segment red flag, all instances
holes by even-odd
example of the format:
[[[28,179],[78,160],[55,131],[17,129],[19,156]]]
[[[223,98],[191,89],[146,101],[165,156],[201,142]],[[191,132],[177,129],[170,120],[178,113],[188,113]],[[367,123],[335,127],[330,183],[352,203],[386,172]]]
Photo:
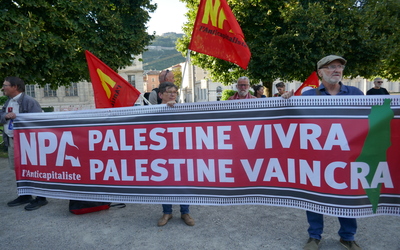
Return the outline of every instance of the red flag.
[[[303,83],[295,92],[294,95],[296,96],[300,96],[302,92],[302,89],[306,87],[318,88],[319,86],[319,79],[316,72],[314,71]]]
[[[251,55],[251,53],[247,45],[244,40],[244,36],[242,31],[226,0],[201,0],[195,23],[189,48],[191,50],[218,58],[234,63],[245,69],[247,68]]]
[[[88,65],[90,76],[93,88],[96,108],[110,108],[121,107],[134,106],[137,99],[140,95],[140,92],[123,78],[118,74],[110,68],[90,52],[86,50],[85,52],[86,58]]]

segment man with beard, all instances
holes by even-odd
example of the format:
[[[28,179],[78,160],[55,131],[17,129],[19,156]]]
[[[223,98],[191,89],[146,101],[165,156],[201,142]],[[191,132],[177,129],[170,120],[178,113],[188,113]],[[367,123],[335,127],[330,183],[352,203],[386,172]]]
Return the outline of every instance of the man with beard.
[[[232,96],[228,98],[228,100],[245,99],[250,99],[257,98],[249,93],[250,86],[250,82],[248,77],[243,76],[239,78],[237,82],[237,87],[238,91]]]
[[[334,55],[330,55],[321,59],[317,64],[317,70],[318,75],[322,82],[318,88],[312,89],[304,92],[302,95],[364,95],[363,92],[356,87],[350,86],[345,85],[341,82],[345,65],[347,61],[343,58],[339,56]],[[291,92],[288,92],[281,96],[284,97]]]
[[[330,96],[337,95],[364,95],[362,91],[355,87],[345,85],[341,82],[345,65],[347,61],[342,57],[335,55],[330,55],[321,59],[317,64],[317,69],[318,75],[321,80],[321,85],[317,88],[308,90],[302,93],[303,96],[324,95]],[[309,239],[303,249],[308,250],[317,250],[323,231],[324,224],[323,215],[315,212],[306,211],[309,225],[308,231],[309,235]],[[357,228],[357,223],[355,218],[345,218],[339,217],[340,228],[338,232],[340,238],[340,242],[346,249],[353,250],[360,250],[361,248],[354,240]],[[282,97],[286,99],[293,96],[293,90],[283,94]]]

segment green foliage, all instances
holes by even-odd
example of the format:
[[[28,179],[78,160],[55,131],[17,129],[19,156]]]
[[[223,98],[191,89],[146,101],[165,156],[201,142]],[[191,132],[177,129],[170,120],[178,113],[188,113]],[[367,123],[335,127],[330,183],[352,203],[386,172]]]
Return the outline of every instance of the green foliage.
[[[226,89],[222,91],[221,98],[222,101],[227,100],[228,100],[228,98],[232,96],[237,92],[234,90]]]
[[[181,88],[182,84],[182,73],[181,68],[174,68],[172,71],[174,75],[174,81],[175,79],[174,83],[178,88],[179,89]]]
[[[52,106],[48,107],[42,107],[42,110],[45,112],[54,112],[54,107]]]
[[[152,46],[160,46],[165,48],[150,49],[143,53],[143,68],[146,70],[162,70],[174,65],[181,63],[185,61],[185,59],[180,52],[175,49],[177,39],[182,37],[184,34],[179,34],[172,32],[166,33],[161,36],[155,36],[155,38],[151,45]],[[173,49],[165,49],[167,48],[175,48]]]
[[[250,77],[254,83],[260,81],[271,91],[273,80],[291,81],[295,80],[304,81],[316,68],[316,62],[326,55],[333,54],[344,56],[348,61],[344,74],[349,77],[362,76],[368,78],[378,74],[392,80],[400,79],[400,24],[399,17],[400,1],[387,0],[379,1],[330,0],[323,1],[315,0],[268,0],[264,1],[254,0],[227,0],[244,33],[246,42],[253,54],[247,70],[242,69],[234,64],[192,51],[191,59],[193,63],[210,71],[214,81],[230,84],[243,75]],[[184,28],[185,36],[178,40],[178,51],[186,54],[191,35],[199,1],[195,0],[184,0],[189,10],[187,14],[189,20]]]
[[[150,19],[149,12],[155,11],[156,5],[151,4],[149,0],[59,0],[24,0],[12,1],[6,0],[0,2],[0,34],[2,38],[0,42],[0,79],[12,75],[19,76],[28,84],[38,84],[42,86],[48,83],[54,88],[83,80],[89,80],[89,76],[84,51],[88,50],[110,67],[115,70],[119,68],[131,65],[132,55],[141,54],[154,37],[147,34],[145,23]]]
[[[4,96],[0,96],[0,106],[4,105],[8,98],[7,96],[3,95]]]

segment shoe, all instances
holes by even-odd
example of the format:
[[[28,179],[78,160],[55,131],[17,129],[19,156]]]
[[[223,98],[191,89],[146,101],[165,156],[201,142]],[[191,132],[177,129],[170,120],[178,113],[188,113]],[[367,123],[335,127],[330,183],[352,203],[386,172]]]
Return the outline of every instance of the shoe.
[[[158,222],[158,226],[163,226],[167,224],[170,219],[172,219],[173,215],[172,217],[172,214],[163,214],[162,218],[160,218]]]
[[[318,250],[319,248],[319,246],[318,246],[320,242],[320,240],[313,238],[310,237],[307,242],[306,245],[302,248],[305,250]]]
[[[48,202],[46,199],[36,197],[35,199],[30,202],[31,203],[25,206],[25,210],[30,211],[35,210],[49,203]]]
[[[18,206],[23,204],[30,203],[32,200],[32,196],[30,195],[21,195],[23,196],[19,196],[15,199],[7,203],[8,206],[11,207]]]
[[[188,226],[194,226],[195,224],[195,222],[193,218],[191,218],[189,214],[182,214],[181,217]]]
[[[346,249],[351,250],[361,250],[362,248],[354,241],[348,241],[341,239],[340,240],[341,245],[345,247]]]

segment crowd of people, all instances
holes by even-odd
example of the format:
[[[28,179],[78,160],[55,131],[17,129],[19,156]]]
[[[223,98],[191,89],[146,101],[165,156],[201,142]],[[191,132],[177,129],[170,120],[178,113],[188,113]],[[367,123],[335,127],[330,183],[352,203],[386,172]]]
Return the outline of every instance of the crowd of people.
[[[25,85],[22,79],[15,77],[6,77],[3,83],[2,90],[8,98],[1,111],[0,118],[0,122],[4,125],[3,138],[8,149],[9,163],[9,168],[14,169],[14,152],[13,129],[13,120],[17,117],[19,113],[27,113],[42,112],[40,105],[35,99],[25,94]],[[347,61],[342,57],[334,55],[329,55],[317,62],[317,73],[321,82],[318,88],[312,88],[303,92],[302,95],[307,96],[321,95],[325,96],[344,95],[363,95],[362,91],[355,87],[345,85],[341,82]],[[175,105],[178,94],[178,88],[174,83],[174,76],[172,71],[167,70],[161,72],[159,76],[160,82],[159,87],[150,93],[149,100],[150,104],[165,104],[171,107]],[[309,225],[308,232],[310,237],[303,249],[310,250],[317,249],[323,232],[324,224],[323,215],[313,212],[307,210],[306,214]],[[355,241],[355,236],[357,229],[357,222],[355,218],[339,218],[340,228],[338,232],[341,244],[348,249],[356,250],[361,249]],[[253,85],[254,94],[250,94],[250,81],[248,77],[244,76],[237,79],[237,92],[228,99],[231,100],[265,98],[264,90],[264,86],[260,85]],[[8,206],[13,207],[26,204],[25,210],[31,211],[40,208],[48,203],[45,197],[36,197],[35,199],[30,195],[22,195],[7,203]],[[387,90],[381,87],[383,82],[382,78],[374,78],[374,87],[367,91],[367,95],[385,95],[389,94]],[[165,226],[172,217],[172,205],[168,204],[162,204],[163,214],[158,221],[158,226]],[[287,99],[293,96],[294,90],[286,91],[284,82],[278,82],[275,86],[278,92],[273,96]],[[195,222],[189,213],[189,205],[180,205],[181,218],[188,226],[194,226]]]

